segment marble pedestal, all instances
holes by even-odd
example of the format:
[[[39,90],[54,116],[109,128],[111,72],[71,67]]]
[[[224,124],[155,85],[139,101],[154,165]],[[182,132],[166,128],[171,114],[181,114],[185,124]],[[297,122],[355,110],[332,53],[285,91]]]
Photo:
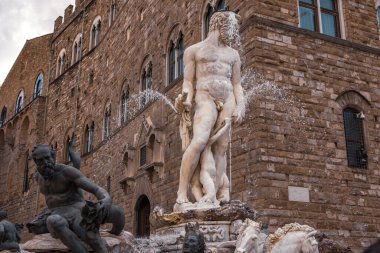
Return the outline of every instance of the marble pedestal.
[[[182,248],[184,241],[186,224],[192,222],[197,222],[199,225],[199,230],[204,236],[207,248],[214,249],[223,244],[235,240],[238,234],[238,230],[243,220],[247,218],[255,220],[257,213],[255,210],[248,208],[245,203],[238,201],[232,201],[223,203],[218,207],[214,208],[186,210],[178,212],[166,213],[160,208],[156,208],[151,215],[150,220],[154,230],[149,239],[153,242],[152,248],[160,249],[154,252],[182,252]],[[221,252],[226,253],[233,252],[233,248],[227,248],[219,247],[218,250],[208,252]]]

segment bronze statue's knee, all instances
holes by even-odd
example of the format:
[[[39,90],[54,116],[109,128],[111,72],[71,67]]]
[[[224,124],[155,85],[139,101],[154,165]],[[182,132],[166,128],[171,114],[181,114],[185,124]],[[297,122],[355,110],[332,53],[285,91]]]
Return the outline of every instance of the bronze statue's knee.
[[[50,232],[52,230],[56,231],[56,230],[68,225],[67,221],[62,216],[58,215],[51,215],[47,218],[46,222],[47,226]]]

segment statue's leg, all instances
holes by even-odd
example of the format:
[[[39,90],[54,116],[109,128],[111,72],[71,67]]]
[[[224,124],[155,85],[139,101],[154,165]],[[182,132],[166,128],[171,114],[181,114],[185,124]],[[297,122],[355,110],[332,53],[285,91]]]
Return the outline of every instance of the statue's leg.
[[[220,201],[229,201],[230,199],[230,183],[226,173],[225,172],[222,176],[222,180],[217,193],[217,199]]]
[[[194,197],[197,203],[199,201],[202,197],[203,196],[202,185],[200,182],[200,168],[199,163],[196,168],[192,178],[191,181],[191,190]]]
[[[215,203],[216,201],[216,185],[215,187],[216,174],[215,161],[213,157],[213,155],[211,151],[211,147],[207,146],[206,147],[202,153],[201,157],[201,161],[200,182],[202,183],[203,189],[205,194],[204,195],[200,201],[203,202],[208,202]]]
[[[4,251],[8,250],[11,251],[15,251],[19,252],[20,250],[19,244],[16,242],[1,242],[0,245],[0,251],[1,251],[5,250]]]
[[[96,253],[108,253],[105,243],[98,232],[91,231],[87,231],[85,236],[83,239],[94,251]]]
[[[108,216],[105,221],[105,223],[111,223],[112,225],[112,229],[108,232],[112,234],[118,235],[123,231],[125,223],[125,218],[123,209],[115,205],[112,205],[110,209],[110,212]]]
[[[230,129],[227,129],[216,141],[212,147],[212,149],[214,156],[216,168],[216,177],[217,199],[220,201],[230,201],[229,190],[229,182],[224,181],[224,174],[226,177],[227,161],[227,154],[226,154],[229,142],[230,136]],[[231,95],[226,101],[223,107],[223,109],[219,114],[217,122],[217,125],[221,124],[226,118],[231,118],[234,110],[236,106],[235,101],[232,93]],[[224,185],[225,182],[228,185]]]
[[[70,230],[69,225],[66,219],[63,217],[57,214],[53,214],[48,217],[46,221],[48,230],[53,235],[51,236],[59,238],[62,242],[64,244],[74,252],[79,253],[86,253],[88,252],[83,244],[78,237],[74,232]]]
[[[193,137],[188,147],[184,153],[182,159],[180,172],[179,187],[177,195],[177,201],[175,201],[179,204],[189,202],[187,196],[188,186],[193,175],[196,167],[199,161],[200,155],[206,145],[209,138],[211,130],[214,126],[217,116],[217,112],[216,107],[214,102],[207,93],[202,94],[196,94],[196,104],[195,113],[193,121]]]

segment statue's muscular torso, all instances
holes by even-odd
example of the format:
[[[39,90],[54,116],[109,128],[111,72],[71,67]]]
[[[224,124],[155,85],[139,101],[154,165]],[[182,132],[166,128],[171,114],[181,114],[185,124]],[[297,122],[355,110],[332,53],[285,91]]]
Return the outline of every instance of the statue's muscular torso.
[[[39,184],[40,192],[45,195],[46,203],[49,209],[54,209],[52,208],[84,203],[83,193],[71,180],[69,180],[65,174],[65,170],[70,169],[76,169],[65,165],[60,164],[56,164],[54,174],[49,178],[44,178],[41,174],[37,172],[36,176]]]
[[[200,42],[190,47],[189,49],[193,54],[195,65],[195,74],[196,82],[195,87],[197,91],[206,91],[215,99],[223,101],[224,100],[233,93],[233,86],[231,80],[233,72],[232,71],[232,67],[239,58],[238,53],[233,49],[226,46],[216,47],[204,42]]]

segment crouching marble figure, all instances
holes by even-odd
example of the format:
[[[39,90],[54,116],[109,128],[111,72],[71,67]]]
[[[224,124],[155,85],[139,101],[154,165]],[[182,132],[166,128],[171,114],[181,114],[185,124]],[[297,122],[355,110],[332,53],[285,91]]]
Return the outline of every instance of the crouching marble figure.
[[[210,30],[206,39],[186,49],[184,55],[184,79],[182,93],[176,98],[176,107],[182,115],[180,126],[180,130],[182,141],[182,147],[185,151],[182,158],[178,193],[174,211],[181,211],[199,207],[218,206],[219,201],[229,201],[229,180],[226,174],[227,160],[226,153],[230,136],[231,119],[240,124],[244,116],[245,103],[241,83],[240,70],[241,66],[240,57],[237,51],[230,46],[239,39],[238,26],[240,17],[232,11],[218,11],[212,17],[210,23]],[[196,201],[194,205],[189,202],[188,193],[189,184],[191,184],[191,191]]]
[[[43,211],[36,219],[27,224],[29,231],[35,234],[49,233],[54,237],[59,239],[69,248],[74,252],[79,253],[86,253],[88,252],[83,242],[90,246],[96,253],[102,253],[107,252],[105,244],[99,234],[99,224],[110,223],[114,224],[110,232],[116,235],[121,233],[124,227],[125,221],[124,213],[122,209],[113,205],[110,197],[107,191],[97,185],[84,176],[79,169],[67,165],[55,163],[55,151],[47,145],[39,144],[33,149],[32,154],[33,159],[37,166],[36,179],[41,193],[45,196],[45,200],[48,208]],[[82,189],[95,195],[99,202],[95,203],[87,202],[84,199]]]
[[[3,211],[0,211],[0,251],[4,250],[15,251],[20,251],[19,243],[21,238],[20,237],[18,229],[16,225],[12,223],[7,220],[7,213]]]

